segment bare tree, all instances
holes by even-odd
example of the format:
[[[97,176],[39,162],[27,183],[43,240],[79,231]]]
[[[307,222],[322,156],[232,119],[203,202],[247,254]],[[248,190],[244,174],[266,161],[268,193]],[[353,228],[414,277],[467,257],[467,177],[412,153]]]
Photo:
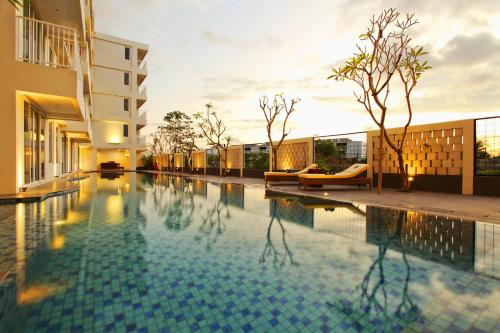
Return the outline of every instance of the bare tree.
[[[299,262],[296,261],[287,241],[287,231],[284,226],[278,213],[277,206],[277,200],[271,200],[271,217],[266,234],[266,244],[262,253],[259,259],[259,262],[264,265],[268,258],[272,258],[272,265],[277,270],[281,270],[288,264],[291,266],[300,266]],[[273,241],[272,230],[275,220],[281,232],[281,244],[283,249],[281,252]]]
[[[266,129],[269,142],[271,149],[271,171],[275,171],[277,168],[277,153],[285,138],[289,135],[290,131],[287,127],[287,122],[291,114],[296,110],[295,105],[300,102],[300,98],[290,99],[289,104],[283,94],[276,94],[271,102],[267,96],[260,97],[259,101],[259,105],[266,119]],[[272,134],[273,127],[279,116],[284,111],[285,115],[281,129],[281,138],[273,143]]]
[[[364,276],[361,283],[354,290],[354,294],[360,294],[355,298],[340,302],[340,311],[359,312],[361,317],[378,319],[385,327],[397,325],[404,323],[411,323],[417,318],[421,311],[413,300],[410,293],[409,288],[411,277],[411,267],[406,254],[406,249],[403,243],[403,227],[407,222],[407,216],[408,212],[398,211],[395,223],[396,228],[392,234],[389,232],[381,234],[376,240],[378,247],[378,255],[370,266],[368,271]],[[387,253],[390,247],[399,245],[402,253],[402,263],[405,267],[401,271],[399,277],[403,280],[396,288],[401,288],[401,292],[395,295],[387,291],[387,287],[396,287],[388,282],[385,272],[386,268],[386,259]],[[393,221],[389,216],[385,221]],[[401,299],[397,299],[400,295]]]
[[[226,176],[228,171],[227,165],[228,153],[229,147],[233,138],[226,133],[227,129],[224,123],[215,112],[211,111],[212,107],[213,107],[211,103],[205,105],[207,109],[206,112],[206,117],[201,113],[194,114],[194,118],[199,121],[198,125],[201,131],[201,136],[207,140],[208,145],[217,150],[220,157],[221,161],[224,166],[224,170],[222,173],[222,165],[221,170],[222,176]]]
[[[410,46],[411,38],[406,31],[418,23],[413,14],[407,14],[403,19],[399,19],[400,13],[395,9],[391,8],[382,12],[377,18],[373,16],[367,31],[359,36],[364,45],[357,45],[358,52],[343,65],[336,69],[332,69],[333,73],[327,79],[333,78],[338,81],[350,80],[357,84],[360,91],[354,92],[357,102],[363,105],[365,109],[379,128],[378,177],[377,192],[382,193],[382,166],[384,139],[388,144],[398,155],[399,171],[402,184],[402,190],[409,190],[408,174],[403,160],[402,149],[413,114],[410,96],[419,79],[424,72],[431,68],[426,62],[420,59],[426,54],[421,46]],[[408,119],[404,127],[401,140],[393,141],[388,135],[385,126],[388,107],[387,102],[393,80],[399,78],[403,88],[408,115]]]

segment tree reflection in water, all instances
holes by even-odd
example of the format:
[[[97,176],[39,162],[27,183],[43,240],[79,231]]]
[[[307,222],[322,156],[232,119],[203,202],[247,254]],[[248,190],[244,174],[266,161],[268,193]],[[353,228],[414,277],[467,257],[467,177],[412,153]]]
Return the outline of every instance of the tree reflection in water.
[[[196,210],[196,206],[194,200],[193,187],[192,180],[186,179],[182,177],[175,177],[162,174],[158,174],[150,178],[145,176],[142,184],[147,184],[153,186],[151,191],[154,206],[158,216],[164,218],[166,228],[170,230],[183,230],[189,226],[193,221],[194,214]]]
[[[192,190],[192,181],[184,178],[175,177],[171,177],[169,181],[169,187],[168,185],[170,203],[167,207],[165,224],[168,229],[175,230],[183,230],[189,226],[193,221],[193,217],[195,210],[194,196]]]
[[[402,211],[398,213],[395,231],[391,234],[387,233],[385,239],[380,239],[378,247],[378,256],[370,266],[361,283],[355,290],[355,293],[360,291],[360,296],[355,301],[343,300],[340,307],[343,312],[349,315],[361,311],[360,317],[364,317],[371,323],[383,325],[385,328],[399,326],[406,327],[404,326],[416,320],[420,312],[418,307],[412,300],[409,293],[409,284],[411,276],[411,269],[406,254],[404,245],[401,247],[402,261],[405,267],[404,273],[405,277],[401,293],[388,293],[386,289],[389,285],[384,271],[384,267],[387,251],[390,245],[395,242],[401,242],[403,224],[406,223],[407,216],[407,212]],[[396,294],[401,294],[401,299],[395,302],[389,298]],[[357,317],[355,325],[360,323]]]
[[[291,266],[299,266],[299,263],[295,260],[292,252],[286,240],[287,232],[277,212],[277,200],[271,198],[270,202],[271,206],[271,217],[266,234],[266,244],[259,260],[259,262],[264,266],[270,257],[271,259],[271,263],[275,269],[280,270],[284,268],[288,264]],[[283,249],[280,252],[273,240],[272,229],[275,224],[279,226],[281,244]]]
[[[221,235],[225,232],[226,228],[224,221],[231,218],[228,201],[228,193],[223,191],[222,190],[222,186],[226,184],[221,184],[221,189],[220,200],[214,203],[213,207],[209,208],[206,213],[199,228],[198,227],[199,234],[195,236],[195,241],[204,241],[206,244],[206,249],[210,251]]]

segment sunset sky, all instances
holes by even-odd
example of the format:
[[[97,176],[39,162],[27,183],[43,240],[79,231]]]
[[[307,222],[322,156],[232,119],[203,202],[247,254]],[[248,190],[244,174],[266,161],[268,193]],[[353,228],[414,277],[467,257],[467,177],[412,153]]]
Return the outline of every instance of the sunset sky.
[[[343,133],[375,128],[371,118],[355,100],[352,92],[355,86],[349,83],[326,80],[332,66],[337,65],[354,52],[358,35],[365,31],[371,16],[390,6],[395,7],[403,13],[415,13],[420,22],[411,32],[415,44],[423,45],[429,52],[427,59],[433,68],[419,83],[414,94],[414,124],[495,115],[500,115],[500,1],[488,0],[407,1],[403,0],[390,1],[282,0],[103,0],[94,2],[96,30],[149,44],[150,50],[147,58],[149,75],[147,81],[149,101],[142,107],[148,111],[149,125],[142,132],[151,133],[166,112],[177,110],[190,114],[204,110],[204,105],[210,101],[228,125],[230,133],[241,142],[251,143],[265,141],[264,118],[258,106],[259,96],[283,93],[289,97],[300,97],[302,101],[292,119],[292,137]],[[401,95],[395,96],[390,101],[388,125],[392,126],[402,124],[405,118]]]

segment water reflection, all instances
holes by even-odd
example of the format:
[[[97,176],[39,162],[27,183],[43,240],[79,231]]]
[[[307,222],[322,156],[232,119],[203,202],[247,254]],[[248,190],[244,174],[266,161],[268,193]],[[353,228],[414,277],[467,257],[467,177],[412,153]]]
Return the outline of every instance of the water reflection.
[[[294,258],[293,253],[287,241],[287,232],[281,220],[281,216],[283,211],[283,207],[279,205],[279,201],[275,199],[270,201],[270,213],[271,217],[266,234],[266,241],[264,249],[259,260],[264,265],[270,260],[274,268],[279,270],[284,268],[286,265],[295,266],[299,266],[299,263]],[[278,235],[272,232],[274,224],[278,226]],[[274,238],[277,238],[281,246],[275,244]]]
[[[400,211],[394,211],[371,207],[379,218],[385,217],[384,221],[395,221],[393,229],[386,233],[378,235],[375,242],[378,248],[378,254],[360,283],[355,289],[356,298],[343,299],[339,304],[341,311],[347,314],[359,313],[352,325],[356,327],[363,317],[365,321],[374,323],[377,330],[387,331],[395,329],[399,326],[404,327],[410,323],[414,322],[420,313],[420,310],[413,300],[409,288],[411,277],[411,268],[406,253],[406,247],[401,247],[402,264],[404,268],[398,277],[398,281],[392,281],[386,276],[385,269],[387,262],[386,257],[389,247],[394,244],[401,244],[403,237],[403,227],[407,221],[408,212]],[[388,294],[388,287],[392,289]]]
[[[207,209],[202,218],[200,226],[198,228],[199,233],[195,236],[195,240],[205,243],[206,250],[209,252],[226,229],[226,225],[225,220],[229,220],[231,217],[227,202],[221,201],[217,201],[212,207]]]
[[[179,296],[183,312],[201,308],[206,314],[213,310],[204,302],[208,286],[211,297],[217,298],[215,290],[247,299],[260,310],[279,300],[281,312],[289,317],[302,305],[305,313],[321,315],[327,310],[355,329],[391,330],[413,324],[430,315],[427,311],[429,304],[436,306],[428,290],[439,291],[440,302],[461,302],[497,314],[489,305],[498,291],[498,281],[484,276],[500,278],[498,267],[500,228],[490,224],[380,208],[285,195],[233,184],[220,184],[163,175],[138,175],[126,173],[113,181],[95,174],[83,182],[79,192],[28,205],[0,206],[0,332],[35,330],[44,311],[59,306],[61,297],[70,301],[73,313],[85,314],[90,324],[77,320],[72,324],[75,331],[91,330],[109,306],[134,311],[142,299],[152,306],[169,308]],[[266,296],[242,294],[260,289]],[[200,291],[185,291],[195,284]],[[310,327],[304,326],[301,331],[310,331]],[[370,323],[362,327],[358,323]]]

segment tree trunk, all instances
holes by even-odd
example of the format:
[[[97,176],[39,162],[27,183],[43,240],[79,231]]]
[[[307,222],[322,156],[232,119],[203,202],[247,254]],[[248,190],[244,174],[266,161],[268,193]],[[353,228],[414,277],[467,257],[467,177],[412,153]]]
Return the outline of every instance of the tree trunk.
[[[272,149],[272,170],[270,171],[276,171],[277,169],[277,149],[273,148]]]
[[[408,174],[404,162],[401,149],[396,152],[398,156],[399,172],[401,180],[401,190],[405,192],[409,192],[409,183]]]
[[[224,150],[224,156],[223,161],[224,167],[222,171],[222,177],[226,177],[228,168],[227,167],[228,153],[228,149],[224,149],[223,152]]]
[[[384,134],[384,127],[382,126],[380,127],[379,138],[379,144],[378,165],[378,170],[377,189],[377,193],[380,194],[382,193],[382,179],[383,175],[382,164],[383,154]]]

